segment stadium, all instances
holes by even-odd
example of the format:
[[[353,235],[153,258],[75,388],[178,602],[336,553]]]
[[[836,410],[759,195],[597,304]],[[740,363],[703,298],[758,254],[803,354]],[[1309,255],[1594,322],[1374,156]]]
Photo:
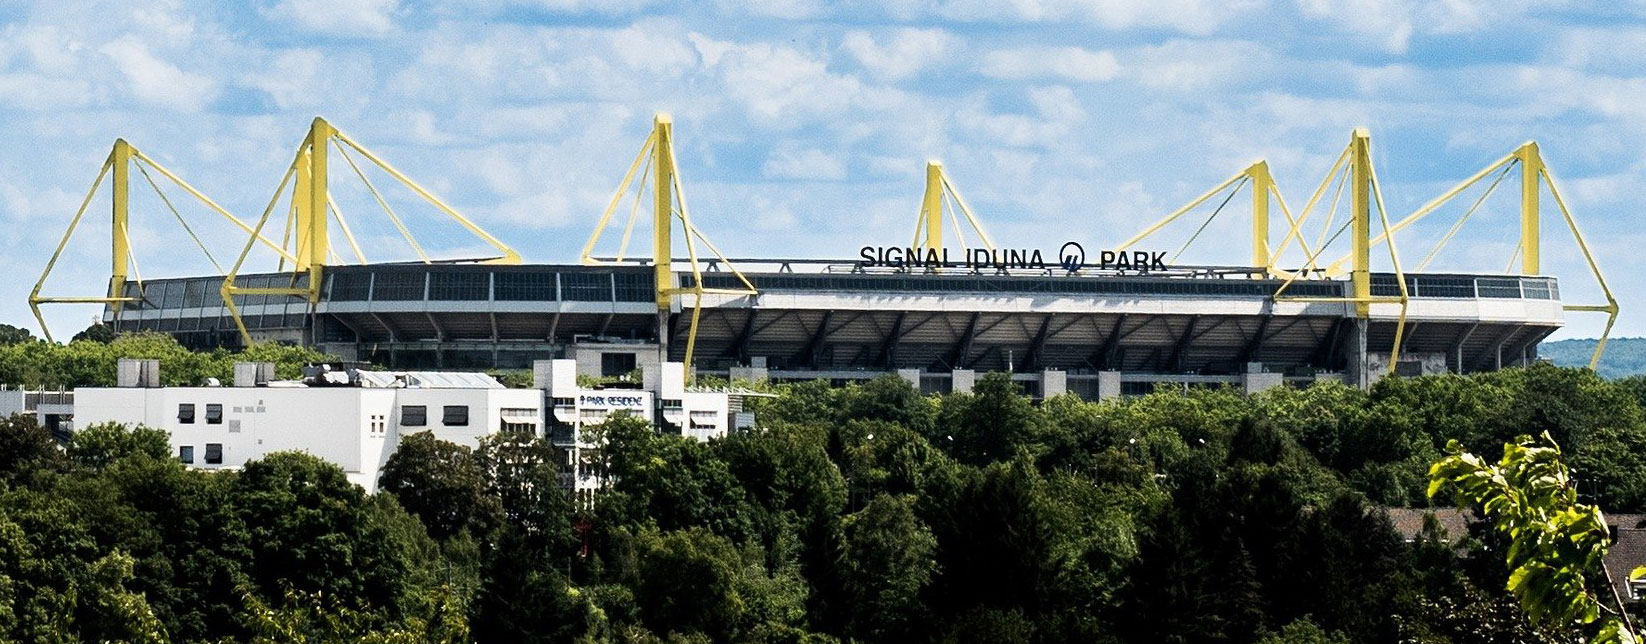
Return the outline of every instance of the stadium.
[[[865,248],[841,258],[724,257],[689,218],[675,162],[670,118],[661,114],[576,263],[521,264],[520,256],[322,119],[316,119],[274,199],[289,198],[285,240],[277,245],[268,234],[275,201],[255,224],[240,222],[122,140],[103,167],[114,183],[113,271],[106,296],[30,297],[31,308],[55,302],[101,302],[104,322],[118,331],[159,330],[197,349],[275,340],[310,345],[342,357],[402,369],[524,369],[535,360],[574,357],[587,369],[614,376],[666,362],[683,362],[695,374],[739,378],[854,380],[899,373],[929,392],[965,391],[981,372],[1010,372],[1032,396],[1072,392],[1089,399],[1140,393],[1165,385],[1228,384],[1254,389],[1331,379],[1363,387],[1388,374],[1476,373],[1535,361],[1538,343],[1563,325],[1568,312],[1598,312],[1615,321],[1617,306],[1533,143],[1527,143],[1406,217],[1394,221],[1385,211],[1365,130],[1358,130],[1301,211],[1291,212],[1263,162],[1255,163],[1117,247],[1087,252],[1076,239],[1057,248],[998,248],[935,161],[930,163],[912,244]],[[357,244],[340,214],[329,218],[328,167],[359,168],[350,154],[366,158],[500,252],[478,260],[343,264],[330,244],[338,231]],[[127,277],[129,242],[123,238],[127,163],[158,170],[243,228],[249,237],[234,268],[223,274],[139,281]],[[1492,178],[1487,194],[1506,177],[1519,180],[1519,271],[1472,273],[1404,271],[1392,235]],[[1245,267],[1178,264],[1140,246],[1152,235],[1221,198],[1215,218],[1242,188],[1250,193],[1252,262]],[[1542,210],[1555,210],[1581,249],[1606,300],[1598,304],[1566,303],[1556,277],[1541,273]],[[632,197],[633,203],[616,256],[595,256],[601,236]],[[249,253],[263,246],[281,255],[282,271],[240,274]],[[626,252],[638,220],[651,228],[650,250],[637,258]],[[1552,196],[1556,209],[1539,207],[1543,194]],[[1299,259],[1280,265],[1288,249]]]

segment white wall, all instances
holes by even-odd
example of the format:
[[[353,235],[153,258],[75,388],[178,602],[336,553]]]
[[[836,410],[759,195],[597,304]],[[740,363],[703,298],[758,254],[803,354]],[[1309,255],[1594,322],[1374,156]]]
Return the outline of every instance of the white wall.
[[[175,388],[81,388],[76,395],[76,428],[104,421],[144,425],[168,430],[174,455],[181,446],[194,446],[194,467],[207,469],[236,468],[275,451],[304,451],[342,467],[352,482],[374,492],[378,471],[398,446],[400,436],[419,431],[432,431],[437,438],[476,448],[481,437],[500,430],[503,408],[531,409],[538,422],[533,433],[541,435],[542,396],[538,390],[474,389],[388,389],[349,387],[256,387],[183,387]],[[428,424],[423,427],[402,427],[400,415],[403,405],[426,405]],[[469,425],[455,427],[443,425],[443,407],[447,405],[469,406]],[[219,466],[204,463],[207,443],[223,445],[223,461]],[[207,424],[207,404],[223,404],[223,423]],[[179,423],[179,404],[195,404],[195,423]],[[374,431],[379,421],[383,431]]]

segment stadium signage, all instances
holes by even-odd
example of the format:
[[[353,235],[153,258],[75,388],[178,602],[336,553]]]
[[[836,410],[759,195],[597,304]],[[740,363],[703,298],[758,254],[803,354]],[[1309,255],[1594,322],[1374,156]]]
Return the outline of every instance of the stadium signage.
[[[946,249],[893,246],[865,246],[860,249],[861,267],[918,268],[1011,269],[1029,269],[1042,270],[1048,267],[1044,254],[1039,249],[967,249],[955,257]],[[1166,269],[1165,252],[1101,250],[1095,263],[1088,263],[1085,251],[1078,242],[1071,241],[1064,243],[1056,255],[1057,265],[1070,272],[1085,268],[1146,271]]]

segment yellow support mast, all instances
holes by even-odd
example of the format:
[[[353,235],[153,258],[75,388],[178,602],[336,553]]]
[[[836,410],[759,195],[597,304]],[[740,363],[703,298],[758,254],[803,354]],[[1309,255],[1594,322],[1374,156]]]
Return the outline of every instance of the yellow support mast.
[[[1352,293],[1357,317],[1363,319],[1368,318],[1371,304],[1370,268],[1371,174],[1371,164],[1369,152],[1369,132],[1363,128],[1356,128],[1353,133],[1350,146],[1351,199],[1350,206],[1353,267],[1351,274]]]
[[[123,139],[116,139],[111,154],[112,183],[111,254],[111,274],[108,291],[109,307],[117,316],[122,304],[130,262],[129,215],[129,170],[131,155],[131,145]]]
[[[363,256],[341,211],[331,198],[329,175],[331,149],[335,146],[338,154],[355,173],[414,251],[426,265],[432,261],[382,195],[347,152],[353,150],[439,211],[500,252],[501,256],[471,260],[489,264],[520,264],[520,254],[495,238],[388,163],[320,117],[316,117],[256,226],[250,229],[254,239],[248,241],[232,268],[227,272],[220,292],[226,307],[247,345],[253,341],[235,302],[236,295],[276,295],[305,298],[313,310],[323,293],[325,269],[335,255],[329,238],[329,217],[335,216],[357,257],[363,262]],[[236,285],[236,278],[289,185],[293,186],[290,196],[290,232],[295,231],[294,249],[289,254],[283,246],[276,248],[283,258],[292,261],[293,286],[250,288]],[[295,283],[297,276],[306,274],[307,283],[299,288]]]
[[[132,248],[130,230],[130,169],[135,166],[185,232],[208,259],[216,263],[209,250],[165,194],[148,170],[154,171],[219,216],[227,220],[244,232],[252,233],[253,229],[178,176],[125,140],[117,139],[93,183],[73,217],[28,298],[30,307],[48,342],[53,338],[39,307],[48,303],[103,304],[116,316],[127,302],[141,301],[141,296],[126,296],[126,286],[134,276],[141,292],[141,277]],[[110,275],[106,294],[101,296],[46,296],[41,293],[48,278],[80,223],[105,178],[111,179]],[[254,234],[251,242],[264,244],[289,260],[291,256],[270,240]]]
[[[1301,228],[1320,198],[1339,178],[1340,168],[1350,193],[1350,221],[1347,226],[1351,239],[1351,252],[1346,259],[1353,262],[1350,274],[1350,295],[1346,297],[1297,297],[1284,295],[1291,285],[1304,276],[1304,272],[1290,274],[1273,295],[1274,301],[1311,302],[1346,302],[1352,305],[1358,324],[1364,325],[1371,316],[1373,303],[1398,304],[1399,308],[1388,364],[1389,372],[1393,372],[1398,362],[1404,341],[1405,323],[1409,305],[1409,294],[1402,265],[1392,239],[1395,227],[1390,224],[1371,157],[1369,130],[1357,127],[1352,133],[1350,143],[1327,173],[1300,215],[1294,220],[1286,239],[1296,237],[1302,242]],[[1371,286],[1371,248],[1379,240],[1386,240],[1398,295],[1374,295]],[[1318,248],[1308,253],[1307,266],[1312,268],[1331,243],[1329,238]],[[1383,233],[1376,241],[1371,236],[1374,208]]]
[[[1542,162],[1536,142],[1527,142],[1514,152],[1515,159],[1519,162],[1521,177],[1521,259],[1523,275],[1540,275],[1540,216],[1539,212],[1540,178],[1543,171]]]
[[[672,267],[672,217],[674,203],[673,188],[675,178],[672,149],[672,116],[667,113],[657,113],[654,118],[652,157],[651,161],[654,172],[654,182],[653,257],[656,301],[661,314],[670,312],[673,300],[672,285],[674,278]],[[695,339],[695,332],[688,342]],[[694,329],[696,315],[694,311]]]
[[[655,297],[659,315],[659,335],[666,353],[670,330],[668,316],[681,307],[678,298],[688,294],[694,297],[683,364],[686,380],[691,378],[696,339],[704,296],[712,294],[756,297],[758,291],[750,280],[729,261],[692,223],[678,169],[678,161],[673,148],[672,116],[660,112],[655,115],[651,131],[597,223],[582,251],[579,261],[586,265],[598,265],[607,262],[592,255],[614,214],[634,185],[634,205],[624,229],[615,262],[625,262],[630,235],[638,218],[647,176],[652,178],[652,203],[653,251],[650,261],[654,269]],[[739,288],[705,288],[697,247],[699,242],[741,283]],[[673,269],[673,227],[677,221],[680,226],[692,277],[690,286],[678,286]],[[637,173],[642,179],[634,183]]]
[[[943,221],[943,174],[941,161],[932,160],[927,162],[925,190],[922,201],[921,217],[917,227],[917,237],[924,233],[924,242],[917,239],[916,246],[922,246],[928,250],[941,251],[943,247]]]
[[[992,251],[997,247],[977,217],[946,175],[939,160],[928,160],[926,165],[925,184],[920,210],[917,215],[914,239],[910,247],[942,254],[944,246],[943,222],[946,209],[958,242],[963,252],[969,248],[966,239],[965,232],[967,225],[978,238],[983,248]],[[963,227],[961,216],[966,220]]]
[[[1270,192],[1276,189],[1266,161],[1259,161],[1251,166],[1246,173],[1252,180],[1252,267],[1269,267],[1273,261],[1269,245],[1269,222]]]

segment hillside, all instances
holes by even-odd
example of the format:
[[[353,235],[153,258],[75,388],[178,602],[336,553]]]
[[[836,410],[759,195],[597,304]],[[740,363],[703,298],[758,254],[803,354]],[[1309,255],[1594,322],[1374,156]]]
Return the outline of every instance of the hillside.
[[[1596,372],[1606,378],[1617,378],[1646,373],[1646,338],[1613,338],[1608,340],[1606,350]],[[1592,338],[1553,341],[1540,344],[1538,351],[1540,357],[1547,359],[1560,366],[1586,367],[1594,350],[1596,340]]]

